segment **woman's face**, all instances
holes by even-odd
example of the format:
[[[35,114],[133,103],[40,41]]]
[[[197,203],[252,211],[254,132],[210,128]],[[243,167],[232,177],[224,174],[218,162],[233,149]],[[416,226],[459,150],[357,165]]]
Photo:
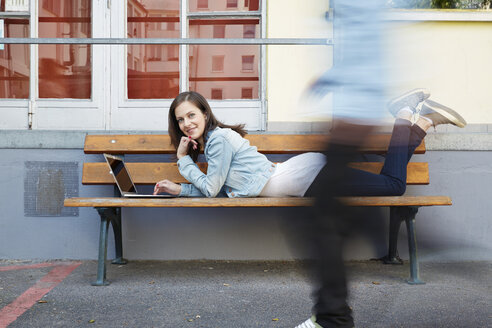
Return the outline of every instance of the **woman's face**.
[[[180,130],[187,136],[191,136],[192,139],[202,142],[203,140],[203,135],[205,128],[206,120],[205,116],[200,109],[190,102],[186,101],[176,107],[175,112],[176,119],[178,123]]]

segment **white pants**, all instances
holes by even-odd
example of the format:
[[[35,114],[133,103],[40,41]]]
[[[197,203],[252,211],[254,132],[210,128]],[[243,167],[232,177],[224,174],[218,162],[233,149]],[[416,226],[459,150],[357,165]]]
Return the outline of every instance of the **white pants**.
[[[302,197],[308,189],[326,162],[326,158],[323,154],[310,152],[295,156],[282,163],[278,163],[274,173],[267,182],[260,194],[260,196],[267,197]]]

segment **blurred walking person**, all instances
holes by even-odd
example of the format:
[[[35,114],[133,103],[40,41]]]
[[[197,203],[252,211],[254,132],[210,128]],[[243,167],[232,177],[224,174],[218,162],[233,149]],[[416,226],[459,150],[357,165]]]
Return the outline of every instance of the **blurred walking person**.
[[[342,255],[342,247],[345,235],[350,229],[351,209],[345,207],[336,198],[344,187],[342,183],[351,177],[346,165],[356,156],[358,148],[370,132],[379,124],[384,116],[384,96],[386,83],[381,53],[382,49],[384,27],[382,16],[386,0],[355,1],[351,0],[334,0],[334,66],[311,87],[312,97],[319,97],[329,92],[333,92],[333,126],[325,154],[329,159],[305,195],[316,197],[315,205],[311,208],[306,209],[305,226],[301,231],[305,246],[309,252],[308,256],[313,259],[313,270],[315,282],[313,316],[296,328],[354,327],[354,323],[350,308],[347,303],[347,286]]]

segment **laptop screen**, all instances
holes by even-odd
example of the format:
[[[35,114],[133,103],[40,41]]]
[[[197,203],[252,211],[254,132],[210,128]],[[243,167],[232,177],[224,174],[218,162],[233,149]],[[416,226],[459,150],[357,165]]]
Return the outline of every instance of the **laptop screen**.
[[[129,174],[123,161],[114,156],[105,156],[108,162],[111,167],[113,173],[119,187],[122,192],[130,192],[135,193],[136,191]]]

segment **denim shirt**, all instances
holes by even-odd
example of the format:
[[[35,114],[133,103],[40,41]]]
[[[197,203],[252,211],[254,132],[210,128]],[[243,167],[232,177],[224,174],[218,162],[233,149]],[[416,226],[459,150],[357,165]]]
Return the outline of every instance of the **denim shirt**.
[[[228,128],[216,128],[208,133],[205,142],[204,154],[208,163],[207,174],[203,173],[188,154],[177,161],[180,174],[192,184],[181,184],[181,190],[180,197],[215,197],[223,192],[229,197],[253,197],[258,196],[273,173],[276,165],[268,160],[265,155],[258,153],[256,146],[251,146],[248,140],[242,137],[236,132]]]

